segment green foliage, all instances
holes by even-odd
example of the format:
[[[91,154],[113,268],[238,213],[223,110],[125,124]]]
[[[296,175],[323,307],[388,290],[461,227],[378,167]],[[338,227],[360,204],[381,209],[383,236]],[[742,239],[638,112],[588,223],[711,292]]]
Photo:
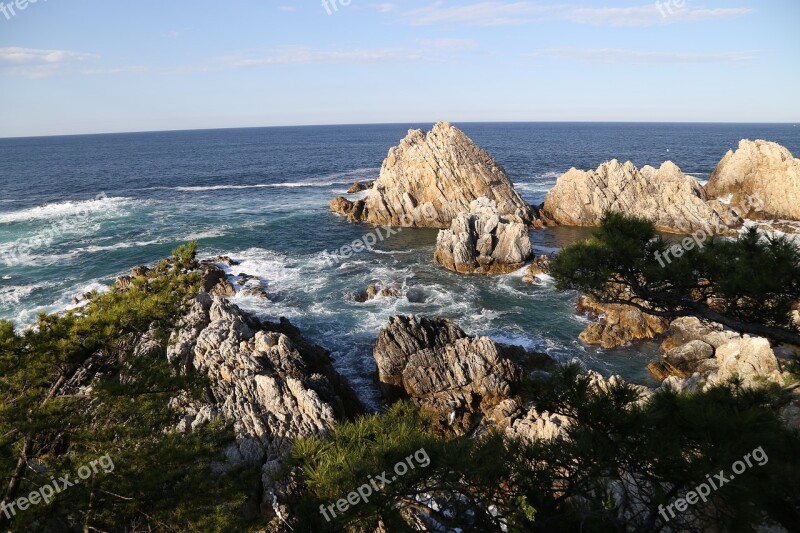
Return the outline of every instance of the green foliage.
[[[200,285],[195,262],[196,243],[176,249],[172,261],[161,262],[147,277],[134,278],[129,289],[95,296],[85,308],[58,315],[40,315],[35,326],[18,334],[11,323],[0,321],[0,478],[9,483],[1,488],[10,502],[51,482],[51,476],[70,475],[74,480],[78,469],[107,454],[115,465],[112,473],[99,472],[86,481],[59,493],[49,504],[41,503],[21,512],[3,524],[13,531],[36,529],[63,531],[74,528],[99,531],[129,530],[199,531],[232,529],[246,526],[236,512],[244,503],[257,473],[230,471],[223,475],[211,475],[213,462],[225,463],[219,451],[234,439],[231,428],[219,423],[208,424],[185,436],[173,430],[180,417],[168,404],[178,395],[200,399],[206,382],[198,375],[183,375],[176,366],[168,362],[164,350],[169,332]],[[134,353],[134,348],[145,335],[158,343],[144,353]]]
[[[448,440],[430,430],[425,418],[407,404],[396,404],[386,413],[339,426],[328,438],[306,439],[295,444],[293,455],[306,491],[299,531],[373,531],[380,521],[390,531],[409,531],[410,514],[432,517],[447,527],[471,531],[668,531],[703,531],[712,524],[722,530],[745,530],[769,517],[791,529],[800,497],[800,470],[795,460],[799,437],[783,428],[776,413],[783,402],[775,389],[741,389],[736,384],[690,395],[660,392],[644,400],[638,389],[620,382],[599,388],[594,380],[572,365],[530,382],[526,387],[536,408],[571,420],[560,437],[550,441],[521,442],[503,439],[496,434]],[[328,524],[319,509],[336,503],[380,472],[387,471],[420,448],[427,450],[431,465],[411,471],[366,501],[351,507]],[[708,504],[698,505],[665,523],[659,511],[659,505],[667,506],[722,470],[729,474],[733,464],[759,447],[769,459],[762,467],[755,463],[743,474],[711,495]],[[436,498],[436,507],[420,495]],[[492,505],[495,517],[485,511]],[[635,503],[627,509],[622,503]]]
[[[652,222],[615,213],[605,213],[600,227],[590,239],[575,243],[563,249],[553,261],[552,273],[560,290],[577,290],[591,294],[601,302],[633,305],[649,313],[670,318],[691,315],[720,322],[734,329],[800,345],[800,331],[792,318],[792,306],[800,300],[800,249],[784,237],[766,238],[752,228],[737,240],[708,238],[698,235],[696,239],[688,238],[683,241],[689,245],[682,247],[659,236]]]
[[[507,482],[511,457],[503,440],[499,435],[490,435],[478,440],[466,438],[447,440],[435,434],[429,420],[409,404],[394,404],[385,414],[369,416],[337,426],[327,438],[314,438],[297,441],[293,449],[293,458],[306,492],[300,511],[301,520],[296,529],[304,531],[373,531],[380,521],[388,531],[411,531],[406,521],[409,510],[415,510],[450,528],[469,523],[474,531],[497,531],[501,518],[512,519],[514,494]],[[412,461],[415,467],[370,496],[368,502],[361,502],[342,513],[335,511],[336,517],[327,522],[319,508],[333,504],[384,473],[393,478],[395,464]],[[441,507],[435,508],[426,505],[424,498],[438,498]],[[493,504],[499,512],[494,517],[488,510]],[[527,505],[525,512],[531,516],[536,512]],[[416,461],[423,456],[423,450],[427,466]]]

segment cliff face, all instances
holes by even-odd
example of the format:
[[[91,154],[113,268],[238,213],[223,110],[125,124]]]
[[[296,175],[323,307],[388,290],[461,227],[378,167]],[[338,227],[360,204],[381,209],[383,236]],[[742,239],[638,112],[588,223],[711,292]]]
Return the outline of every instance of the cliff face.
[[[800,159],[795,158],[787,149],[777,143],[760,140],[754,141],[742,140],[737,150],[728,152],[713,172],[706,188],[708,195],[714,198],[723,198],[730,195],[729,203],[740,206],[748,195],[760,204],[761,209],[754,209],[753,218],[779,218],[800,220]]]
[[[352,219],[381,225],[447,228],[458,214],[469,210],[470,203],[480,197],[485,196],[496,202],[498,213],[512,220],[530,225],[535,221],[532,210],[515,190],[505,170],[484,150],[479,147],[460,130],[447,123],[437,123],[428,134],[418,130],[411,130],[398,146],[392,148],[383,163],[379,178],[364,200],[346,203],[337,198],[331,204],[331,209]]]
[[[678,233],[691,233],[698,230],[712,230],[723,223],[719,214],[707,204],[704,190],[695,179],[682,173],[674,163],[666,162],[658,169],[648,166],[638,169],[632,162],[620,163],[616,159],[603,164],[595,171],[581,171],[574,168],[559,178],[555,186],[546,197],[541,216],[548,223],[576,226],[598,226],[605,211],[616,211],[631,216],[636,216],[653,220],[659,230]]]

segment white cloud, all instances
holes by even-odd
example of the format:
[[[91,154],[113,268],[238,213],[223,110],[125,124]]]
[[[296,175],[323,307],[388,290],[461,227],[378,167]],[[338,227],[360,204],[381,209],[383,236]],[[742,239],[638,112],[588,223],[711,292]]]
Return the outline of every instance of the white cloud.
[[[398,5],[391,3],[378,3],[376,4],[370,4],[371,8],[381,13],[387,13],[395,11],[398,9]]]
[[[298,11],[296,6],[286,5],[282,5],[284,6],[279,6],[278,9],[279,11],[288,12],[294,12]]]
[[[580,24],[612,26],[648,26],[729,18],[751,14],[754,10],[747,8],[719,8],[715,9],[695,8],[687,4],[680,8],[666,2],[624,7],[582,7],[569,4],[549,4],[527,1],[487,1],[474,3],[467,5],[450,5],[446,0],[438,0],[428,6],[410,10],[402,14],[401,20],[408,24],[418,26],[439,24],[483,26],[521,25],[547,21],[568,21]]]
[[[573,48],[552,48],[538,50],[529,55],[533,57],[551,57],[589,62],[594,64],[601,63],[612,64],[627,63],[650,64],[700,64],[738,62],[744,62],[756,59],[756,54],[748,52],[711,53],[679,52],[665,52],[643,51],[608,48],[587,49]]]
[[[85,62],[97,59],[97,55],[64,50],[37,49],[17,47],[0,48],[0,73],[12,76],[31,78],[35,79],[48,77],[60,74]]]

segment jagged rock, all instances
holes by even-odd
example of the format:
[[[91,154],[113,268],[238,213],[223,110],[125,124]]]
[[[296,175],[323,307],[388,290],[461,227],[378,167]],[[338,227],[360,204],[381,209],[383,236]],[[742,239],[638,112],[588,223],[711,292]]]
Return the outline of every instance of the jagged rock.
[[[242,297],[258,298],[268,300],[269,296],[265,289],[259,286],[252,287],[247,287],[242,290],[239,295]]]
[[[527,226],[518,222],[512,222],[499,215],[495,201],[482,197],[470,203],[470,213],[461,213],[452,222],[450,229],[442,230],[438,233],[434,262],[456,272],[467,274],[503,274],[519,270],[532,254],[532,249]]]
[[[353,185],[351,187],[347,192],[349,194],[354,194],[372,188],[375,182],[373,181],[369,181],[362,183],[358,181],[354,181]]]
[[[538,283],[537,275],[549,275],[551,270],[551,260],[549,256],[543,255],[534,258],[531,262],[523,278],[524,282],[533,284]]]
[[[389,287],[380,288],[380,290],[376,284],[370,284],[365,290],[356,294],[354,298],[356,302],[362,303],[373,300],[377,298],[398,298],[402,295],[397,289]]]
[[[729,151],[720,162],[714,171],[705,189],[711,198],[725,198],[732,205],[752,206],[752,212],[743,214],[749,218],[779,218],[800,220],[800,159],[795,158],[786,148],[776,143],[762,140],[742,140],[736,151]]]
[[[664,385],[677,390],[696,390],[702,386],[706,388],[738,376],[744,386],[756,386],[767,382],[782,383],[783,378],[776,355],[767,339],[745,335],[726,329],[722,325],[714,323],[704,323],[695,317],[680,317],[670,325],[669,334],[660,347],[664,353],[661,360],[651,363],[648,368],[658,380],[670,380]]]
[[[120,276],[116,278],[114,287],[116,291],[120,292],[124,292],[130,289],[132,284],[132,280],[131,276],[123,275],[125,276]]]
[[[448,123],[439,122],[428,134],[412,129],[399,145],[390,150],[384,162],[378,179],[363,201],[348,202],[338,198],[331,202],[331,210],[353,219],[380,225],[448,228],[458,215],[469,210],[470,203],[481,196],[486,196],[495,201],[500,215],[514,221],[530,224],[536,222],[532,210],[515,190],[505,170],[462,132]]]
[[[364,210],[364,200],[359,200],[354,202],[341,197],[337,197],[332,200],[329,206],[330,210],[347,218],[351,222],[356,222],[360,221]]]
[[[527,409],[515,399],[506,399],[489,411],[488,416],[498,428],[504,431],[505,435],[511,438],[529,441],[540,440],[551,440],[559,436],[570,423],[570,419],[565,417],[547,412],[540,412],[532,407]]]
[[[475,428],[497,405],[513,396],[519,387],[522,370],[511,358],[525,351],[518,347],[507,347],[496,343],[486,337],[470,337],[449,320],[442,318],[431,319],[412,316],[393,316],[386,327],[381,330],[373,350],[378,369],[378,377],[384,397],[388,401],[406,398],[437,415],[441,425],[459,434],[464,434]]]
[[[210,294],[223,297],[233,297],[236,293],[234,286],[228,281],[226,273],[210,261],[204,261],[200,263],[200,269],[201,283],[204,290]]]
[[[233,424],[236,439],[225,451],[228,460],[235,464],[251,464],[262,469],[263,509],[277,508],[286,514],[285,501],[278,501],[279,493],[284,499],[288,489],[278,482],[277,472],[284,466],[292,442],[299,438],[326,434],[338,421],[352,418],[365,412],[356,395],[347,383],[334,369],[327,351],[306,341],[300,332],[283,318],[278,324],[260,321],[224,299],[200,293],[172,335],[166,349],[167,357],[189,371],[201,372],[208,375],[210,403],[198,405],[183,402],[178,397],[172,405],[184,409],[184,417],[177,429],[187,432],[201,424],[220,415]]]
[[[602,304],[589,295],[583,295],[579,300],[577,307],[577,312],[587,314],[598,321],[589,325],[580,335],[580,339],[588,345],[598,345],[606,349],[616,348],[634,341],[653,339],[664,333],[670,324],[668,319],[648,314],[632,306],[620,304]]]
[[[722,325],[714,323],[703,323],[696,317],[688,316],[678,318],[673,321],[669,327],[667,336],[661,345],[662,352],[667,352],[690,342],[699,340],[711,345],[715,349],[731,340],[739,337],[738,333],[724,328]]]
[[[130,277],[134,278],[138,278],[147,277],[151,270],[146,266],[140,265],[134,267],[131,271]]]
[[[555,186],[547,195],[540,215],[545,222],[573,226],[598,226],[605,211],[616,211],[628,215],[651,219],[659,230],[678,233],[690,233],[701,230],[714,235],[718,226],[723,226],[720,216],[707,204],[704,190],[694,178],[686,175],[672,162],[665,162],[658,170],[648,165],[639,170],[632,162],[620,163],[616,159],[602,164],[596,171],[581,171],[574,168],[559,178]]]

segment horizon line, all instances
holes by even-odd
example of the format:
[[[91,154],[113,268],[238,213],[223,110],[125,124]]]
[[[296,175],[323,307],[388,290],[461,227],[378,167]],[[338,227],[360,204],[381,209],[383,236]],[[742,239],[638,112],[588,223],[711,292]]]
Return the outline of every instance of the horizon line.
[[[69,137],[99,136],[108,135],[130,135],[156,133],[182,133],[212,131],[291,128],[333,127],[348,126],[375,126],[412,125],[424,123],[436,124],[440,122],[447,122],[453,124],[637,124],[712,125],[792,125],[797,126],[798,122],[791,121],[783,122],[735,121],[619,121],[597,120],[538,120],[502,121],[449,121],[435,120],[430,121],[351,123],[295,124],[260,126],[242,126],[220,127],[172,129],[139,130],[94,132],[12,136],[0,136],[0,140],[12,140]]]

